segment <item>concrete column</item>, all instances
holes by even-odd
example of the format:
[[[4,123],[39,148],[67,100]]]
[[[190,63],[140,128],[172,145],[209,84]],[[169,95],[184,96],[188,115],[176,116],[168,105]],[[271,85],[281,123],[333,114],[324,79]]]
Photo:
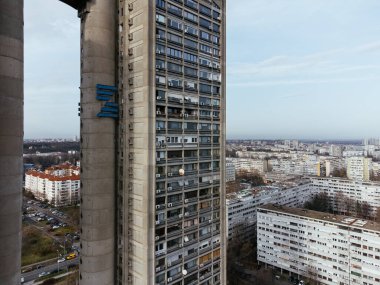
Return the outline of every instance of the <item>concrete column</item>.
[[[23,145],[23,0],[0,0],[0,262],[0,284],[20,284],[21,258],[21,220],[22,190],[22,181],[23,165],[22,161]]]
[[[96,100],[96,84],[115,85],[115,44],[117,12],[116,7],[116,0],[92,0],[87,3],[87,7],[81,14],[81,121],[81,227],[81,248],[80,285],[114,285],[115,247],[115,135],[115,120],[110,118],[98,118],[97,114],[103,104]]]

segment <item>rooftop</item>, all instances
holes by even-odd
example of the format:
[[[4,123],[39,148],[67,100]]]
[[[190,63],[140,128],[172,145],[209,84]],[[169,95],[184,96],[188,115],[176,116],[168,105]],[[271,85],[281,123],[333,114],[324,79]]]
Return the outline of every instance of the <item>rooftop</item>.
[[[259,208],[263,209],[279,212],[293,215],[298,216],[310,218],[323,221],[330,222],[344,226],[348,226],[356,228],[365,229],[375,231],[380,231],[380,223],[368,220],[362,220],[357,218],[346,216],[336,215],[329,213],[314,211],[301,208],[293,208],[271,204],[266,205]]]

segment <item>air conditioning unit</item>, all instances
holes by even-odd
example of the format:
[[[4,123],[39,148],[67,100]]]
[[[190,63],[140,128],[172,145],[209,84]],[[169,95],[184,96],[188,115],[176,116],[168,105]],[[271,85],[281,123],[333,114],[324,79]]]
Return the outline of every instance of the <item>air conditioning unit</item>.
[[[173,83],[172,82],[168,82],[168,86],[173,86]]]
[[[170,261],[168,261],[167,264],[168,268],[169,267],[172,265]]]
[[[159,225],[160,223],[160,221],[156,221],[156,225]]]
[[[156,130],[160,131],[162,129],[159,127],[157,127]]]
[[[183,214],[179,214],[179,216],[177,217],[182,218],[183,216]]]
[[[190,201],[187,199],[185,199],[184,202],[187,203]]]
[[[157,236],[155,237],[156,241],[160,239],[160,238],[161,237]]]
[[[156,190],[156,194],[160,194],[161,192],[161,190]]]
[[[173,176],[173,173],[168,173],[168,176],[171,177]]]
[[[209,180],[209,184],[212,184],[213,182],[213,180]]]
[[[200,276],[199,279],[202,280],[204,279],[204,276]]]
[[[167,203],[169,204],[166,206],[171,207],[174,205],[172,203]]]
[[[162,67],[160,65],[156,65],[156,68],[159,69]]]
[[[205,264],[200,264],[199,267],[203,267],[204,265]]]
[[[183,244],[179,244],[179,247],[182,248],[183,246]]]
[[[167,282],[171,282],[173,280],[172,277],[169,277],[167,280]]]
[[[161,100],[164,99],[160,96],[157,96],[156,98],[157,100]]]
[[[184,116],[186,119],[189,115],[188,114],[184,114]]]
[[[156,161],[159,162],[160,160],[159,156],[158,158],[157,156]]]
[[[168,187],[167,189],[168,191],[172,191],[172,187]]]
[[[184,216],[187,217],[189,216],[189,212],[185,212]]]
[[[156,174],[156,178],[160,178],[160,174]]]
[[[161,54],[161,51],[160,50],[156,50],[157,55],[158,54]]]

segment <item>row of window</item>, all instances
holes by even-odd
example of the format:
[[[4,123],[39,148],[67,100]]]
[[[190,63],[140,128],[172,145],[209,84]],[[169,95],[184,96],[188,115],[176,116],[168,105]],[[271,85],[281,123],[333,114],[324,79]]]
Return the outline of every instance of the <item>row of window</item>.
[[[156,14],[156,22],[163,25],[167,25],[167,27],[171,28],[178,31],[182,31],[187,35],[198,38],[205,41],[212,43],[216,45],[220,45],[220,36],[212,34],[212,33],[201,30],[196,27],[183,23],[183,22],[176,19],[171,18],[167,18],[163,15],[159,14]]]
[[[160,40],[164,40],[166,39],[172,43],[179,45],[184,45],[184,47],[196,50],[200,50],[200,52],[205,54],[219,58],[220,56],[220,52],[219,48],[214,48],[208,45],[200,43],[198,45],[198,42],[187,38],[184,39],[182,36],[168,32],[164,30],[156,28],[156,38]]]
[[[185,6],[193,9],[202,14],[211,18],[211,17],[216,20],[220,20],[220,15],[219,8],[214,7],[216,8],[213,9],[204,5],[200,4],[197,2],[193,0],[184,0],[184,4]],[[169,11],[180,16],[183,9],[164,0],[156,0],[156,7],[160,8],[161,9],[165,9],[166,6],[168,10]],[[180,0],[174,0],[173,2],[181,3],[182,4],[183,2]]]
[[[156,75],[156,84],[159,85],[167,85],[170,89],[170,87],[178,89],[182,89],[184,86],[186,90],[193,91],[198,91],[198,89],[200,93],[219,95],[220,93],[220,87],[218,86],[212,86],[208,84],[199,83],[199,84],[196,83],[192,81],[186,80],[184,81],[180,78],[168,76],[168,77],[160,75]]]

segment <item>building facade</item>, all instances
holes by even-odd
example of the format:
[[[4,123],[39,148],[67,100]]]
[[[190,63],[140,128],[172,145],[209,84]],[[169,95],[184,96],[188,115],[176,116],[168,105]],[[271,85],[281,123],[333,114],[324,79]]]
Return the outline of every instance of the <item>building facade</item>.
[[[80,181],[79,168],[68,164],[63,164],[46,169],[45,172],[30,170],[25,173],[25,190],[33,193],[36,198],[42,201],[48,200],[47,201],[54,206],[62,206],[71,205],[79,203],[80,191]]]
[[[292,208],[268,205],[259,209],[257,217],[258,257],[259,262],[269,265],[289,273],[316,280],[323,284],[332,285],[374,285],[380,283],[380,224],[342,216],[334,216],[324,213]]]
[[[162,285],[225,284],[225,199],[224,195],[225,173],[225,7],[224,1],[190,0],[179,1],[163,0],[138,0],[134,1],[120,1],[119,24],[120,28],[118,47],[123,62],[119,62],[118,81],[120,111],[118,125],[120,140],[118,147],[117,169],[124,174],[117,178],[117,184],[116,241],[116,266],[115,284]]]
[[[369,181],[370,179],[370,172],[372,160],[371,158],[361,157],[353,156],[355,157],[349,157],[346,159],[347,171],[347,176],[349,179],[361,181]]]
[[[226,165],[226,182],[231,182],[236,180],[236,172],[235,165],[232,163],[227,162]]]

